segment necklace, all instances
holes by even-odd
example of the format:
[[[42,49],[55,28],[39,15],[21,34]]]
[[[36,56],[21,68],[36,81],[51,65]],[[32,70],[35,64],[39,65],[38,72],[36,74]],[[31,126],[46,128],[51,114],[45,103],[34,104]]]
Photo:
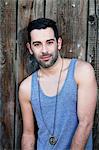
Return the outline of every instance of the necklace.
[[[57,105],[58,98],[59,86],[62,72],[63,68],[63,58],[62,60],[62,65],[60,70],[59,77],[57,85],[57,89],[56,94],[55,104],[54,109],[55,107],[54,112],[54,119],[53,128],[52,132],[49,130],[45,121],[42,109],[41,101],[40,96],[40,85],[39,81],[40,83],[40,78],[39,78],[38,83],[39,99],[39,103],[41,115],[43,122],[46,128],[49,133],[50,137],[49,139],[49,143],[52,145],[55,145],[56,144],[58,139],[57,140],[57,136],[56,138],[54,131],[55,133],[56,119]],[[39,77],[39,76],[37,71],[37,77]]]

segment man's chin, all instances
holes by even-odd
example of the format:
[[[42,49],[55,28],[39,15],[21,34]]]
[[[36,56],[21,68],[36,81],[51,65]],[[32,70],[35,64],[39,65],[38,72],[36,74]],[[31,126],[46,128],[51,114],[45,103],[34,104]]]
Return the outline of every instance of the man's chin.
[[[40,60],[38,61],[39,65],[43,68],[49,68],[53,66],[56,62],[58,58],[57,56],[55,59],[46,60],[42,61]]]
[[[49,68],[53,65],[51,64],[41,64],[39,65],[43,68]]]

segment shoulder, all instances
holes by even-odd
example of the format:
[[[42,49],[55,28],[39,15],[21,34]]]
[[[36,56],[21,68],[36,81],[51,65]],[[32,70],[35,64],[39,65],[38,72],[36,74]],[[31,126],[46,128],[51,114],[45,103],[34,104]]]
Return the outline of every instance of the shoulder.
[[[77,62],[75,72],[75,78],[77,82],[78,83],[83,82],[87,82],[90,81],[88,82],[92,81],[95,82],[96,81],[95,77],[95,73],[94,69],[90,63],[80,60],[77,60]]]
[[[32,75],[29,76],[20,83],[19,88],[19,98],[20,102],[22,100],[26,101],[24,100],[27,100],[29,101],[30,99],[31,91],[31,87]]]

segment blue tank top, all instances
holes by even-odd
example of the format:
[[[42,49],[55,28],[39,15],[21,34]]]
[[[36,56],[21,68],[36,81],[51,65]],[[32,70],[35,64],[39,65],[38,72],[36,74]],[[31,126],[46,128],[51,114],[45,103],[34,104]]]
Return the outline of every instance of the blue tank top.
[[[31,94],[31,102],[34,113],[37,121],[38,129],[37,149],[38,150],[70,150],[71,142],[72,144],[72,139],[74,135],[78,125],[77,108],[77,83],[75,82],[74,75],[75,65],[77,61],[77,59],[72,58],[69,66],[67,75],[63,85],[58,95],[57,106],[56,118],[56,122],[55,131],[54,130],[55,135],[58,139],[57,143],[55,145],[51,145],[49,142],[50,135],[46,127],[50,130],[51,133],[53,129],[54,114],[55,108],[55,106],[56,96],[50,96],[52,97],[46,96],[43,92],[41,88],[40,89],[40,98],[42,109],[44,120],[46,124],[46,126],[45,125],[43,121],[43,120],[40,109],[39,98],[38,83],[37,76],[37,72],[33,73],[32,75]],[[91,132],[85,149],[88,150],[92,150],[92,134]]]

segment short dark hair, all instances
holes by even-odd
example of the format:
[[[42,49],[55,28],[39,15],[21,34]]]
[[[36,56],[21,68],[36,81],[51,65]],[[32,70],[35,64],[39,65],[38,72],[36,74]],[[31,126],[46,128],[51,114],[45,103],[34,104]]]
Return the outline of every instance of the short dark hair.
[[[49,27],[53,29],[56,40],[58,40],[59,34],[58,36],[58,31],[57,27],[56,22],[51,19],[45,18],[39,18],[30,22],[27,28],[28,33],[28,37],[29,43],[31,41],[30,32],[35,29],[47,29],[45,28]]]

